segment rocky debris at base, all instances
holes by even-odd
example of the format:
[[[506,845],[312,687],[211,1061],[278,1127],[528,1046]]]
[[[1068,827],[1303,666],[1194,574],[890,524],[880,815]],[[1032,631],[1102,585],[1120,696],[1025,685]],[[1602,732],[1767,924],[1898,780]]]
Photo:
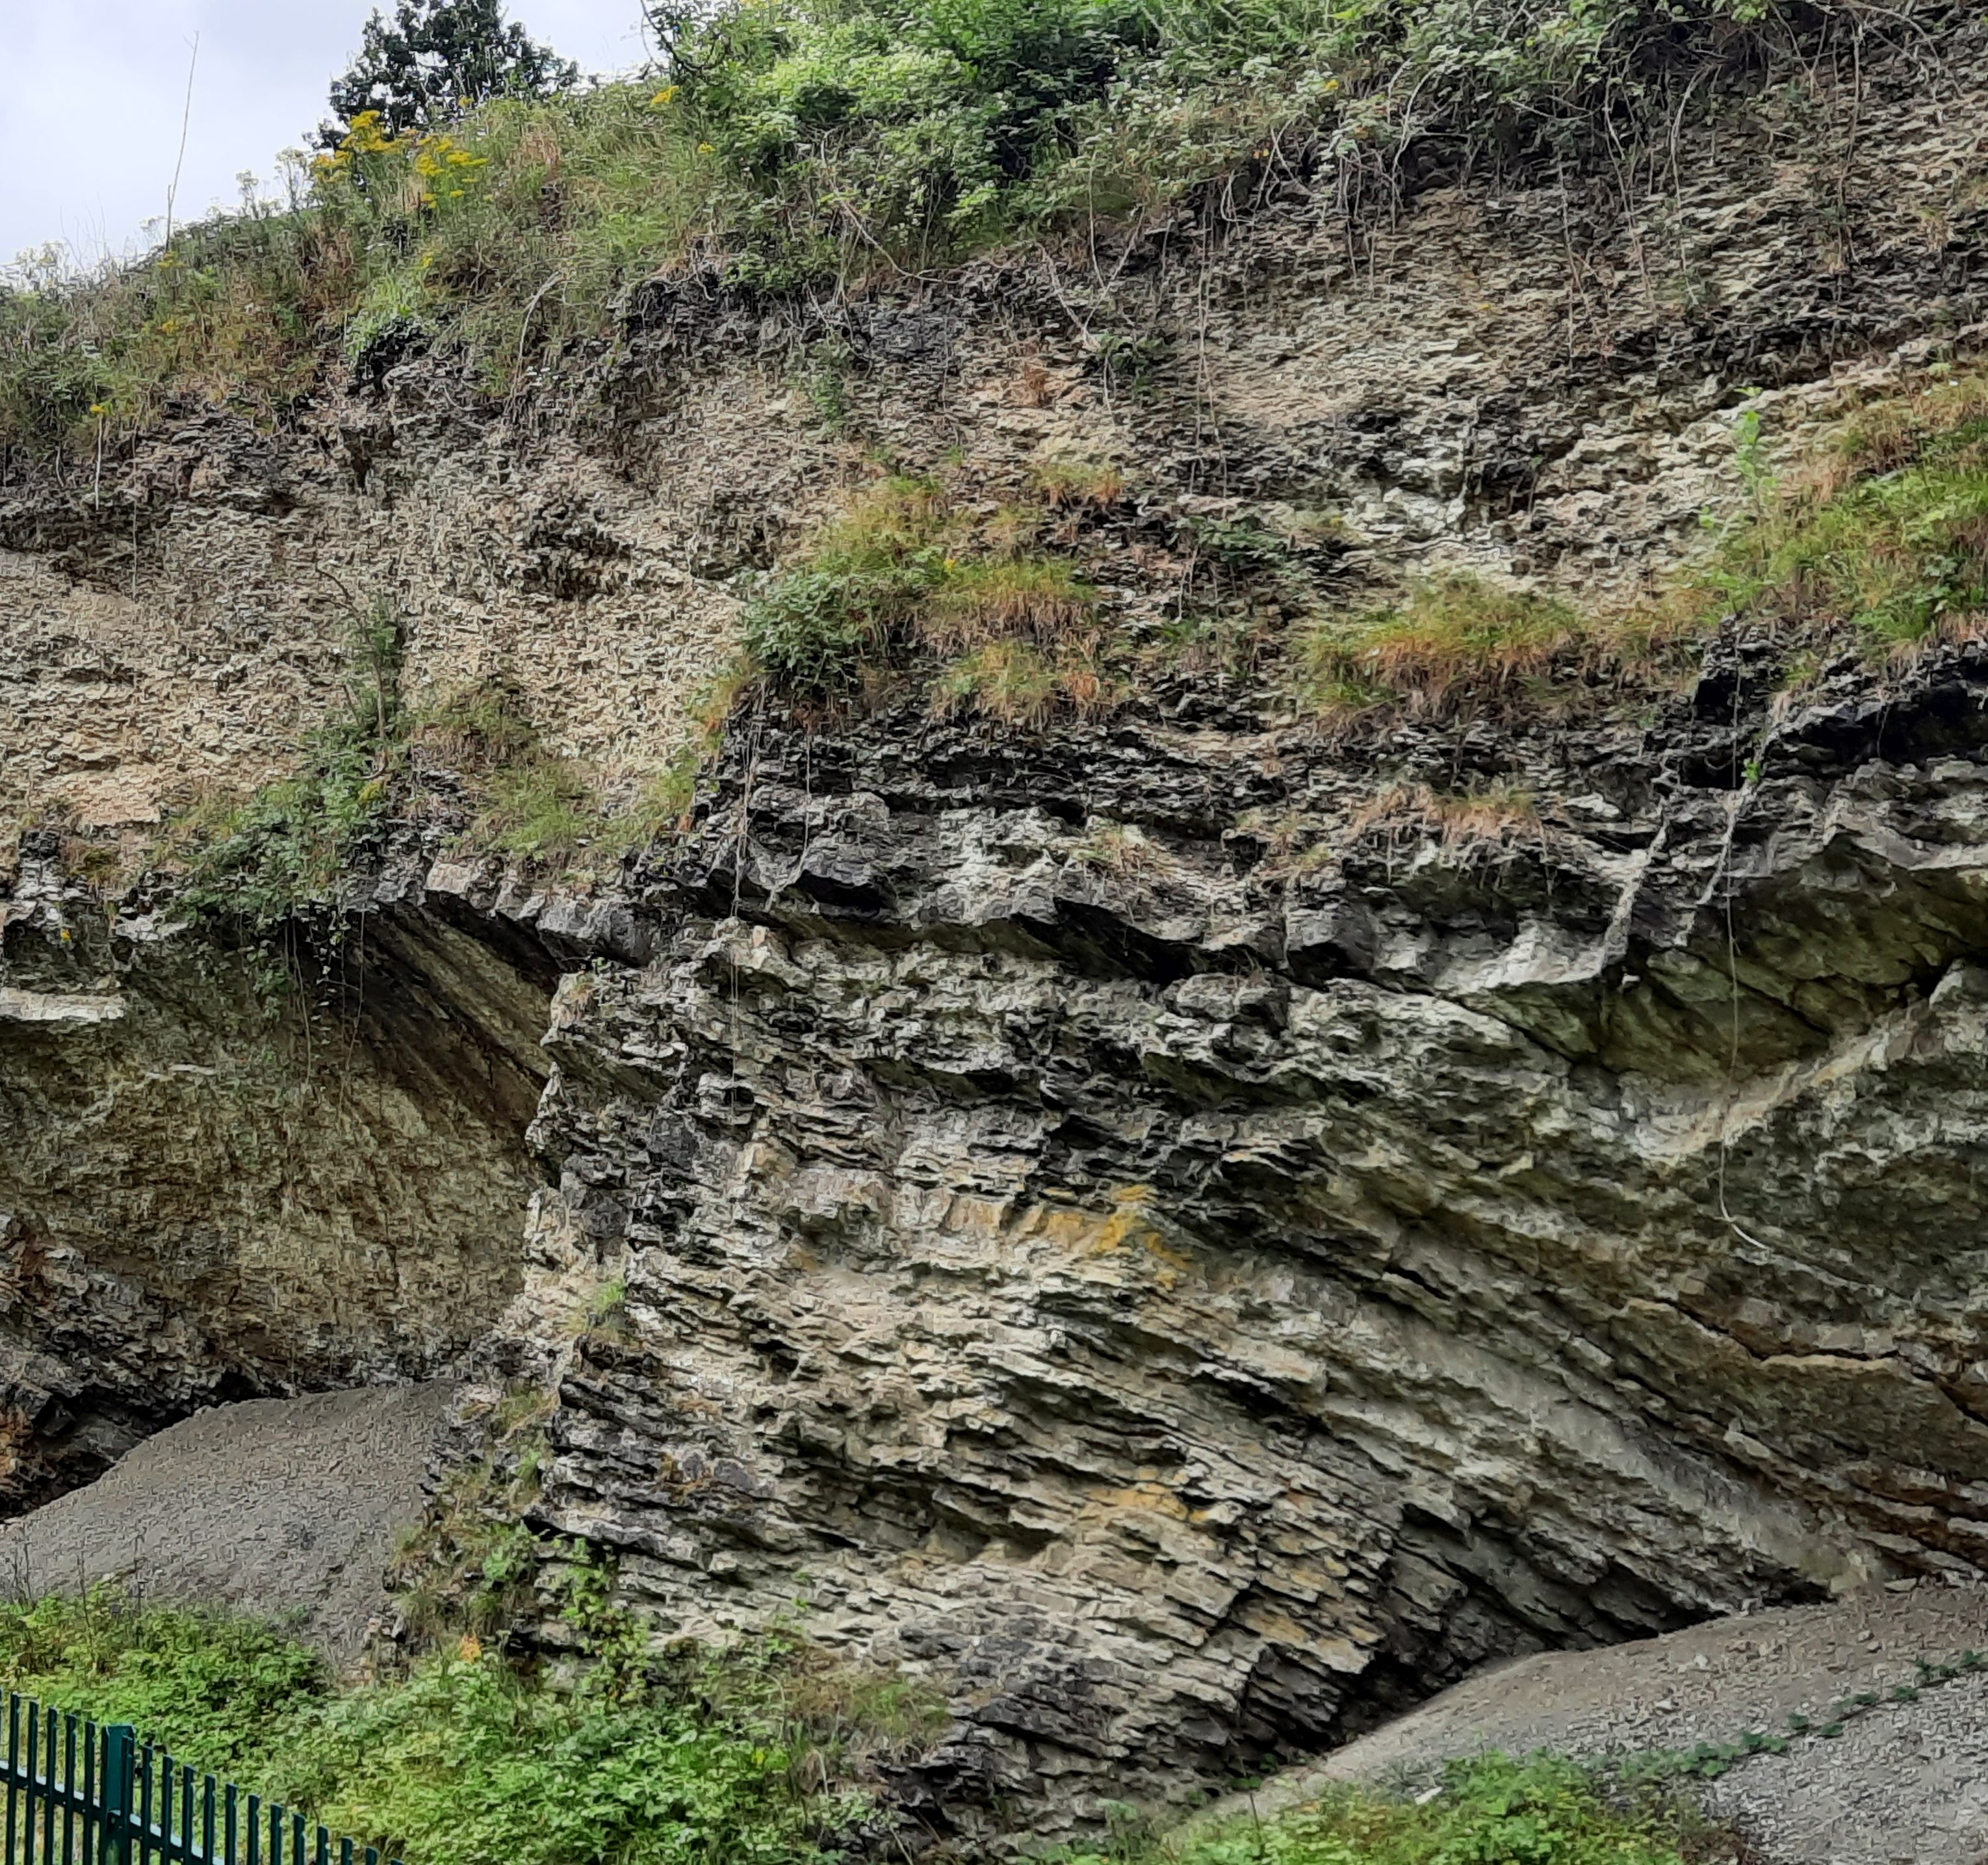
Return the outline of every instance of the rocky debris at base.
[[[1702,1790],[1706,1812],[1740,1828],[1760,1865],[1979,1865],[1988,1855],[1988,1672],[1925,1685],[1919,1666],[1948,1664],[1966,1651],[1988,1652],[1988,1588],[1922,1586],[1906,1593],[1871,1592],[1837,1602],[1729,1616],[1658,1637],[1586,1652],[1543,1654],[1489,1666],[1418,1708],[1311,1765],[1217,1802],[1193,1823],[1193,1830],[1253,1810],[1261,1818],[1304,1805],[1337,1782],[1412,1789],[1427,1783],[1445,1760],[1497,1749],[1518,1755],[1543,1748],[1587,1758],[1638,1756],[1738,1742],[1750,1730],[1788,1738],[1788,1750],[1737,1760]],[[1862,1693],[1881,1700],[1838,1721],[1831,1708]],[[1806,1718],[1817,1733],[1791,1733],[1790,1718]]]
[[[146,1603],[221,1606],[280,1619],[336,1660],[353,1657],[384,1597],[383,1573],[396,1536],[420,1518],[429,1450],[453,1386],[435,1383],[240,1403],[208,1409],[138,1444],[101,1478],[0,1528],[0,1581],[16,1599],[84,1589],[109,1579]]]

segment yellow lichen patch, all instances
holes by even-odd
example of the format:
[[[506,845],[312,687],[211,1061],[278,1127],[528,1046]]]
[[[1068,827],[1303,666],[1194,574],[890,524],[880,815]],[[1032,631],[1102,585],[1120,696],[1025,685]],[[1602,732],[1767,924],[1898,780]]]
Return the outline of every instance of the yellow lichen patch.
[[[1157,1481],[1142,1481],[1128,1487],[1093,1489],[1087,1499],[1095,1511],[1113,1513],[1131,1511],[1160,1514],[1183,1523],[1192,1520],[1192,1513],[1181,1498]]]
[[[1159,1243],[1158,1232],[1154,1230],[1146,1208],[1153,1195],[1151,1186],[1134,1185],[1112,1193],[1116,1210],[1102,1220],[1096,1238],[1086,1254],[1105,1255],[1136,1243],[1151,1248]]]
[[[1073,1254],[1091,1257],[1115,1254],[1133,1244],[1158,1241],[1158,1236],[1144,1208],[1153,1194],[1150,1186],[1133,1185],[1112,1193],[1115,1209],[1108,1214],[1064,1207],[1032,1207],[1020,1216],[1013,1233],[1018,1239],[1035,1236]]]

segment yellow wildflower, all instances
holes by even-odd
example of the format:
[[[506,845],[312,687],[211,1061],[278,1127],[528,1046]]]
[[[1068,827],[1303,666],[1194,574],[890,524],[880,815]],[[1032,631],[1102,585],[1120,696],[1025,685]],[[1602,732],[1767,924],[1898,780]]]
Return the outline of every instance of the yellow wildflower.
[[[679,93],[679,86],[673,83],[661,88],[649,100],[649,108],[664,108],[674,101]]]
[[[701,154],[710,154],[715,153],[715,146],[708,142],[702,142],[697,145],[697,152]]]
[[[340,151],[346,154],[377,154],[394,148],[396,139],[384,130],[381,113],[377,110],[360,112],[353,118],[347,134],[340,143]]]

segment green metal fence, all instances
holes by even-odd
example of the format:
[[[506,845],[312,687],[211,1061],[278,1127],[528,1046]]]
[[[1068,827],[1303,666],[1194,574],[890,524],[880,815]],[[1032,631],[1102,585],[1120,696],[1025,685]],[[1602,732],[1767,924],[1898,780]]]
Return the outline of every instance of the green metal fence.
[[[5,1849],[0,1857],[8,1865],[401,1865],[305,1819],[304,1816],[184,1765],[163,1750],[139,1742],[128,1725],[103,1725],[8,1692],[5,1696]]]

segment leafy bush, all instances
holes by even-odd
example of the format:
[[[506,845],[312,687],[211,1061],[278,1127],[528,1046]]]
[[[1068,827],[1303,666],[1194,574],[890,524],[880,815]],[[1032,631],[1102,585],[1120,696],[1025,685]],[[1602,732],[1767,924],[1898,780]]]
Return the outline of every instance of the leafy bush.
[[[430,127],[459,116],[465,107],[500,96],[540,97],[575,84],[579,69],[530,39],[521,25],[504,21],[502,0],[398,0],[390,25],[375,10],[363,28],[361,49],[351,66],[331,86],[330,102],[336,121],[320,132],[325,145],[335,148],[360,117],[371,114],[393,131]]]
[[[102,1590],[87,1597],[0,1607],[0,1681],[100,1721],[126,1721],[190,1764],[215,1771],[427,1865],[701,1865],[718,1858],[756,1865],[814,1865],[832,1857],[835,1834],[871,1811],[871,1796],[853,1779],[875,1749],[928,1740],[944,1719],[920,1694],[843,1677],[787,1639],[770,1638],[735,1654],[682,1651],[661,1666],[598,1664],[573,1688],[556,1690],[466,1639],[391,1681],[336,1684],[316,1657],[269,1626],[216,1614],[138,1607]],[[627,1640],[599,1591],[569,1601],[568,1615],[599,1644]]]
[[[772,1865],[820,1857],[820,1837],[864,1808],[855,1797],[801,1796],[789,1785],[796,1754],[778,1730],[747,1718],[715,1716],[694,1701],[584,1692],[557,1694],[530,1685],[494,1660],[481,1655],[431,1660],[403,1683],[357,1691],[329,1703],[312,1725],[310,1744],[292,1752],[280,1791],[336,1828],[392,1841],[397,1851],[429,1865],[559,1865],[595,1859],[663,1865],[717,1858]]]
[[[330,1678],[322,1660],[276,1626],[247,1619],[195,1611],[137,1611],[113,1592],[99,1590],[80,1599],[53,1596],[29,1603],[0,1606],[0,1676],[7,1687],[103,1722],[127,1721],[186,1761],[236,1779],[264,1776],[328,1694]]]

